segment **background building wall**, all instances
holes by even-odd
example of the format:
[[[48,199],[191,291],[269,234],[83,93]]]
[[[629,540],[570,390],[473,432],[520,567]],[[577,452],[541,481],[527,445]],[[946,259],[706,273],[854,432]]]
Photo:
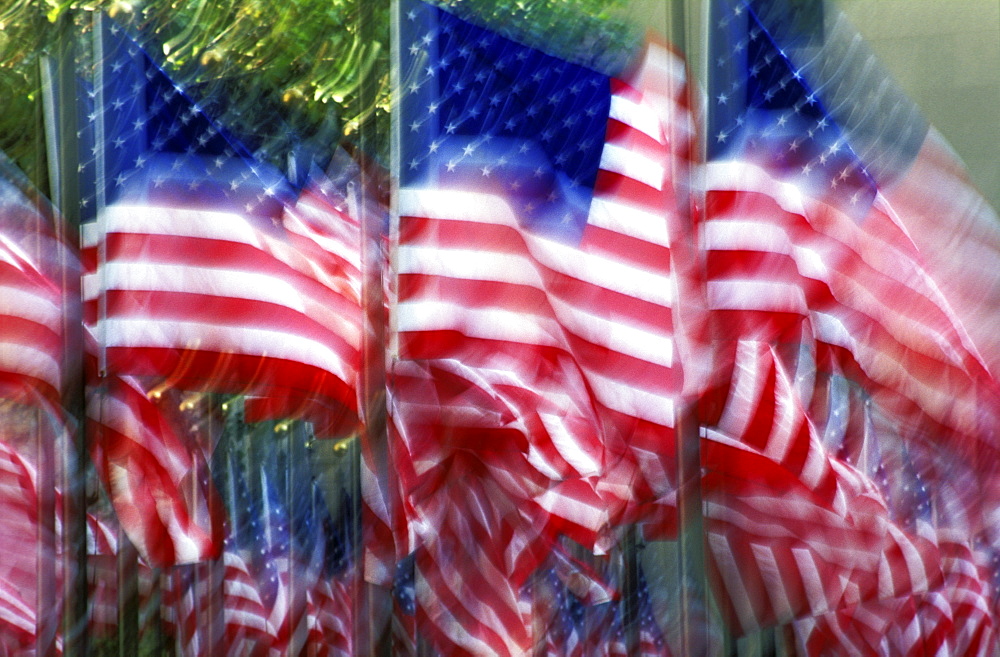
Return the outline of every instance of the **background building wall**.
[[[1000,159],[997,155],[1000,142],[1000,3],[990,0],[839,0],[839,5],[902,87],[924,112],[931,124],[941,131],[969,168],[973,180],[995,208],[1000,207]]]

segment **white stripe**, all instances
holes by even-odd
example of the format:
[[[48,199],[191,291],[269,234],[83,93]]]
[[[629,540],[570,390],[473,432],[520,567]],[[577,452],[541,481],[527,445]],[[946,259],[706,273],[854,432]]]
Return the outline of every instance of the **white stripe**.
[[[654,332],[626,324],[618,318],[597,315],[589,308],[583,308],[563,302],[557,298],[550,298],[558,322],[575,335],[615,352],[631,356],[644,361],[670,368],[673,364],[673,349],[674,345],[672,337],[664,331]],[[665,308],[662,312],[666,317],[670,311]]]
[[[737,346],[734,362],[735,368],[732,377],[731,391],[725,402],[723,412],[718,424],[720,430],[734,436],[742,436],[752,418],[756,405],[761,399],[761,391],[765,380],[761,369],[761,356],[758,343],[741,339]]]
[[[818,615],[829,611],[828,603],[822,583],[821,577],[810,550],[802,548],[792,548],[792,553],[813,615]]]
[[[754,279],[728,279],[707,282],[707,292],[709,307],[714,310],[740,310],[797,313],[805,316],[808,310],[802,287],[795,284],[781,281],[762,281]]]
[[[582,253],[573,246],[544,238],[537,237],[529,241],[529,248],[533,256],[549,268],[579,280],[638,299],[670,307],[673,301],[673,280],[669,273],[641,268],[624,263],[619,260],[593,254]]]
[[[221,326],[192,321],[180,321],[160,322],[147,319],[110,319],[100,322],[106,337],[105,343],[108,347],[139,348],[152,346],[181,349],[210,350],[219,352],[284,359],[314,366],[331,373],[347,383],[353,381],[356,373],[340,355],[323,342],[278,330],[264,329],[243,326],[233,327]]]
[[[670,240],[668,223],[662,213],[654,212],[647,206],[629,203],[628,200],[609,195],[595,195],[592,200],[588,222],[595,226],[660,246],[669,247]]]
[[[166,292],[182,292],[220,297],[260,301],[286,307],[301,313],[305,312],[301,291],[288,281],[266,273],[258,273],[252,269],[252,263],[248,263],[248,269],[241,270],[143,262],[109,262],[101,268],[107,290]]]
[[[58,389],[60,385],[61,373],[61,364],[57,357],[51,353],[25,344],[17,344],[10,342],[0,342],[0,371],[29,376],[39,379]]]
[[[561,326],[549,317],[495,307],[483,308],[472,308],[458,303],[428,300],[398,303],[396,310],[398,332],[441,330],[457,330],[470,337],[493,340],[498,340],[550,347],[563,347]]]
[[[439,248],[434,246],[402,245],[397,250],[397,269],[400,274],[421,274],[480,281],[489,281],[528,286],[542,290],[543,284],[534,261],[522,254],[484,250],[445,248]]]
[[[616,173],[640,182],[661,192],[665,178],[665,171],[663,163],[657,160],[639,153],[632,149],[622,147],[612,143],[606,143],[601,154],[600,169]]]
[[[531,286],[545,291],[544,278],[545,272],[540,272],[531,258],[549,269],[584,282],[638,299],[669,307],[673,302],[674,283],[670,273],[639,268],[605,256],[585,253],[572,246],[523,232],[530,258],[522,254],[473,249],[444,248],[433,246],[401,245],[397,250],[397,271],[401,274],[423,274],[482,281],[492,281]],[[461,213],[449,212],[447,216],[432,217],[442,221],[467,221]],[[483,195],[483,203],[495,197]]]
[[[100,217],[106,233],[127,233],[200,238],[223,242],[242,243],[261,248],[263,244],[260,231],[254,227],[253,222],[240,215],[227,212],[188,208],[174,208],[146,205],[113,204],[107,207]]]
[[[613,93],[610,98],[609,113],[609,118],[619,121],[648,136],[661,144],[665,144],[659,118],[646,103],[638,103],[627,97]]]
[[[735,560],[727,540],[724,536],[710,532],[706,535],[709,547],[722,574],[723,585],[729,593],[729,597],[739,619],[741,627],[746,630],[758,627],[759,623],[753,611],[755,604],[745,586],[742,576],[742,570]]]
[[[558,517],[569,521],[581,527],[597,532],[607,525],[609,519],[607,513],[600,508],[596,508],[588,502],[579,500],[572,496],[561,493],[558,489],[549,489],[535,497],[535,501],[541,508]]]
[[[752,544],[751,549],[759,571],[765,583],[766,590],[778,622],[786,621],[792,618],[794,614],[781,573],[783,569],[778,563],[772,548],[757,544]]]
[[[581,477],[600,474],[601,464],[585,450],[581,449],[579,440],[565,429],[564,417],[540,412],[539,416],[553,444],[562,458],[574,468]],[[561,479],[559,475],[553,479]]]
[[[672,428],[675,424],[674,399],[659,393],[653,393],[638,389],[613,379],[588,371],[587,378],[596,398],[603,404],[612,410],[663,426]]]
[[[919,552],[909,537],[893,524],[888,524],[887,529],[894,541],[901,549],[907,568],[913,592],[919,592],[928,590],[928,582],[925,564]]]
[[[6,315],[22,318],[44,326],[58,333],[63,319],[63,311],[56,299],[58,295],[50,289],[50,294],[43,294],[33,285],[27,285],[23,287],[0,285],[0,315]]]

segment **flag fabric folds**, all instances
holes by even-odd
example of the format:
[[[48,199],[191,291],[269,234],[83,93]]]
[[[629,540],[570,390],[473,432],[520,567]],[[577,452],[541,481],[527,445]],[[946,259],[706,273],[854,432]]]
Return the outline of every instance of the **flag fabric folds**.
[[[520,589],[562,535],[601,553],[615,544],[614,527],[637,508],[633,491],[651,502],[671,494],[675,403],[682,385],[673,339],[673,311],[678,287],[672,266],[671,243],[686,220],[686,194],[674,188],[673,172],[686,166],[691,138],[683,62],[663,45],[651,44],[629,72],[616,79],[546,54],[415,1],[404,5],[401,32],[401,158],[398,239],[391,257],[396,286],[390,313],[394,332],[389,375],[390,413],[402,455],[396,462],[416,565],[417,619],[447,654],[522,654],[533,641]],[[490,586],[471,588],[471,582],[482,576]]]
[[[708,439],[742,449],[748,489],[731,490],[713,459],[716,446],[706,447],[706,525],[716,594],[738,632],[788,623],[805,655],[834,650],[863,654],[977,654],[991,640],[991,623],[981,621],[982,593],[992,585],[973,564],[986,562],[991,538],[983,521],[994,513],[989,497],[955,494],[948,481],[992,488],[999,398],[989,341],[975,328],[984,311],[977,272],[951,261],[945,270],[941,253],[978,249],[994,260],[984,228],[992,211],[969,200],[977,197],[912,104],[888,80],[847,23],[828,2],[805,8],[786,3],[728,0],[714,3],[704,215],[698,230],[705,253],[706,299],[716,350],[727,355],[704,421]],[[956,192],[957,207],[939,206],[937,235],[955,234],[952,244],[927,241],[925,213],[903,191],[927,184],[935,167]],[[798,543],[785,552],[776,546],[790,536]],[[968,236],[985,236],[980,246]]]
[[[832,2],[711,0],[704,95],[693,88],[683,53],[652,38],[574,52],[421,0],[398,0],[391,211],[353,147],[305,144],[272,160],[215,119],[219,100],[177,81],[122,26],[95,16],[77,86],[80,246],[58,232],[58,217],[3,158],[0,168],[0,534],[25,549],[0,552],[0,653],[63,648],[63,601],[44,587],[68,588],[67,465],[42,454],[87,447],[99,485],[86,481],[86,636],[96,645],[112,635],[125,612],[137,611],[139,638],[186,655],[354,655],[370,649],[404,655],[672,655],[725,634],[725,646],[765,636],[783,655],[996,655],[1000,556],[1000,293],[1000,224],[941,137],[892,83]],[[703,609],[675,610],[676,590],[701,577],[707,585]],[[697,531],[704,552],[692,560],[685,532]],[[69,346],[80,342],[83,369],[77,382]],[[54,152],[68,141],[52,122]],[[135,592],[139,610],[119,608]],[[703,556],[705,572],[686,571]]]
[[[222,395],[245,395],[248,421],[306,419],[322,437],[346,437],[357,427],[357,381],[361,345],[359,226],[348,210],[346,195],[317,170],[298,194],[274,168],[255,158],[160,69],[124,30],[104,19],[95,31],[96,60],[92,89],[81,97],[93,106],[80,139],[92,157],[80,166],[88,221],[82,227],[85,323],[94,339],[89,414],[94,432],[94,455],[126,531],[149,564],[193,563],[222,553],[221,515],[206,465],[217,437],[211,416]]]

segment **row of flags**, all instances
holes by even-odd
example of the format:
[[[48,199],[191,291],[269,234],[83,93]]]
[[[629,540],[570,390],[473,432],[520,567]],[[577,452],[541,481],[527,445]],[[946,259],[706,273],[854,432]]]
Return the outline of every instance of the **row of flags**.
[[[1000,252],[995,220],[941,139],[891,85],[831,5],[718,0],[711,5],[710,70],[704,95],[691,82],[682,52],[651,40],[614,76],[556,56],[417,0],[400,0],[397,97],[398,169],[391,212],[355,159],[339,149],[283,174],[202,109],[207,101],[172,79],[122,27],[96,17],[92,34],[93,64],[79,75],[76,144],[82,223],[78,242],[61,234],[59,215],[6,163],[0,182],[0,383],[5,424],[0,469],[4,532],[38,548],[0,556],[0,647],[61,651],[60,614],[31,576],[51,565],[56,581],[66,577],[60,479],[35,474],[51,467],[38,443],[67,451],[82,424],[103,503],[87,520],[88,635],[114,634],[127,583],[119,568],[127,545],[136,550],[137,634],[183,654],[356,654],[365,629],[400,655],[667,655],[723,626],[732,638],[770,632],[790,655],[993,655],[1000,548],[995,500],[999,405],[992,266]],[[663,596],[672,579],[625,549],[627,535],[649,545],[674,545],[685,530],[690,498],[699,502],[708,593],[699,625]],[[334,477],[322,455],[340,451],[360,460],[352,477]],[[83,346],[82,378],[64,351],[76,337]],[[682,456],[696,442],[701,468],[685,471]],[[86,398],[78,415],[65,400],[82,387]]]

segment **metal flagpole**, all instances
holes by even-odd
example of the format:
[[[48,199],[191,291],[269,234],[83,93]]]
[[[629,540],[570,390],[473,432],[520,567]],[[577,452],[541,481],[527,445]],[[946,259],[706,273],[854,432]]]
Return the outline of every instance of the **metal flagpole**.
[[[39,629],[38,654],[55,651],[55,636],[59,619],[53,618],[47,611],[60,608],[55,597],[62,595],[61,633],[64,641],[63,652],[67,656],[88,654],[87,624],[86,467],[88,456],[85,433],[82,321],[79,305],[71,301],[80,299],[80,279],[62,281],[67,298],[63,314],[63,379],[61,399],[64,410],[76,426],[67,438],[65,454],[56,454],[53,441],[43,441],[39,448],[39,502],[40,548],[43,552],[39,570],[38,591]],[[55,227],[59,240],[68,247],[67,254],[78,251],[80,230],[78,162],[75,44],[76,33],[73,12],[67,11],[59,16],[59,34],[54,57],[44,59],[41,64],[50,185],[59,217]],[[55,577],[56,541],[60,540],[55,534],[55,492],[57,485],[63,490],[63,530],[61,551],[65,573],[61,589]],[[63,272],[73,274],[77,268],[65,266]]]
[[[679,654],[683,657],[706,655],[709,649],[706,623],[707,595],[705,557],[705,534],[701,488],[701,466],[699,402],[693,395],[685,394],[680,401],[675,430],[677,469],[678,550],[677,555],[678,581],[678,610],[680,630]],[[707,59],[707,26],[705,8],[710,0],[690,0],[690,2],[672,2],[669,19],[668,35],[674,47],[687,56],[693,70],[697,65],[703,75]],[[688,187],[689,193],[702,188],[694,178],[698,173],[692,162],[704,161],[704,142],[694,141],[690,161],[675,163],[688,169],[674,172],[675,181],[680,176],[691,183]],[[690,220],[687,241],[689,261],[685,265],[692,271],[701,273],[697,235]],[[696,83],[692,79],[687,86],[687,94],[695,95]],[[695,303],[697,313],[701,306],[701,300],[688,299],[685,303]],[[688,99],[688,107],[697,107],[694,97]],[[688,212],[693,209],[688,198]],[[699,206],[702,199],[694,199]]]

